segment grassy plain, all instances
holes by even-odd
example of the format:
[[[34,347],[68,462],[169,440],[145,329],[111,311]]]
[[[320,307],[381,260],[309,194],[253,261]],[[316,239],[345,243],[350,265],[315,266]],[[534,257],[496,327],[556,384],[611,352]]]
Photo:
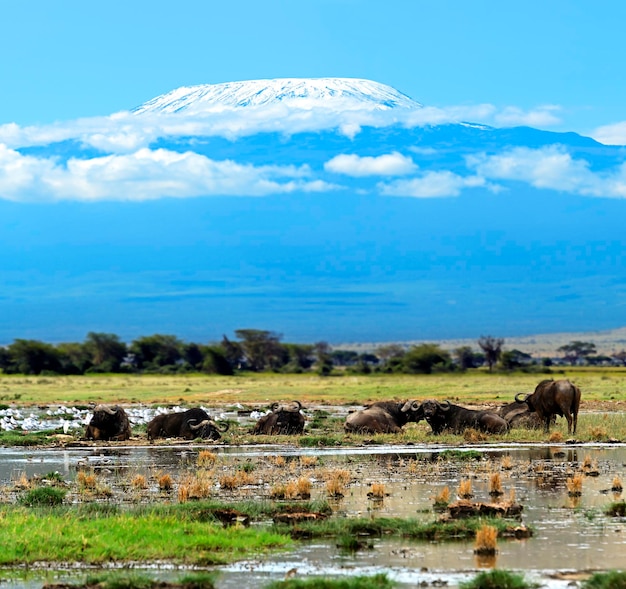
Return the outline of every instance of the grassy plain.
[[[0,375],[0,403],[24,405],[48,405],[59,403],[79,405],[97,402],[128,404],[173,404],[227,406],[239,403],[245,405],[261,405],[298,399],[304,404],[335,405],[350,404],[359,405],[376,400],[407,399],[446,399],[463,404],[500,403],[511,401],[516,393],[530,393],[543,378],[569,378],[581,388],[583,406],[590,402],[613,402],[626,408],[626,369],[615,368],[587,369],[578,368],[553,372],[549,374],[529,373],[491,373],[481,370],[450,374],[416,375],[394,374],[353,375],[342,373],[335,376],[323,377],[311,374],[246,374],[227,377],[197,374],[181,375],[122,375],[42,376]]]

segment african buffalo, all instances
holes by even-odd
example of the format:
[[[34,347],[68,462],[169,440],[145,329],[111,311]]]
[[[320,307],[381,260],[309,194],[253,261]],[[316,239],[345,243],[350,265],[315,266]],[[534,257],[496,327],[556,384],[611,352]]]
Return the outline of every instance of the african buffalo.
[[[193,408],[186,411],[160,415],[153,418],[147,425],[147,434],[149,439],[153,439],[159,437],[178,437],[190,440],[200,438],[214,440],[220,439],[222,433],[228,430],[228,425],[226,422],[221,430],[217,425],[203,409],[199,408]]]
[[[526,403],[531,411],[535,411],[544,423],[544,430],[548,434],[551,420],[555,415],[565,416],[568,423],[568,434],[576,434],[577,420],[581,396],[581,392],[579,388],[567,380],[543,380],[538,384],[534,392],[520,399],[522,393],[515,395],[515,402],[520,403]]]
[[[484,410],[473,410],[452,404],[448,400],[443,403],[433,400],[427,400],[422,403],[420,408],[423,413],[425,419],[431,427],[433,434],[437,435],[448,429],[454,433],[461,433],[466,429],[471,428],[488,433],[505,433],[508,429],[508,424],[502,417],[490,411]]]
[[[130,439],[131,433],[131,426],[127,415],[123,408],[116,405],[111,407],[106,405],[100,404],[94,408],[93,415],[89,423],[86,428],[85,435],[86,439],[101,440],[106,441],[113,440],[118,441]]]
[[[305,423],[305,417],[300,411],[303,405],[298,401],[294,401],[290,407],[281,406],[277,403],[273,403],[271,412],[259,418],[253,429],[252,433],[269,435],[276,434],[286,435],[297,434],[303,434]]]
[[[543,427],[543,421],[535,411],[531,411],[527,403],[515,401],[504,405],[495,410],[496,414],[505,419],[510,428],[516,427],[530,429],[537,429]]]
[[[396,433],[401,432],[404,425],[409,422],[418,422],[424,418],[419,405],[416,401],[411,402],[379,401],[349,415],[343,427],[347,433]]]

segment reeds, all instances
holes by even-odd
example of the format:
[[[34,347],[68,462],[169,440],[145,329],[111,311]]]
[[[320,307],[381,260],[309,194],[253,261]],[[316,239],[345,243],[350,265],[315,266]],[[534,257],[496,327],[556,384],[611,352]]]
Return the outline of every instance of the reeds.
[[[161,491],[171,491],[173,487],[173,481],[172,476],[166,473],[158,476],[157,479],[158,486]]]
[[[147,484],[147,480],[145,476],[141,474],[136,474],[133,478],[131,482],[131,486],[135,489],[140,490],[146,489],[148,485]]]

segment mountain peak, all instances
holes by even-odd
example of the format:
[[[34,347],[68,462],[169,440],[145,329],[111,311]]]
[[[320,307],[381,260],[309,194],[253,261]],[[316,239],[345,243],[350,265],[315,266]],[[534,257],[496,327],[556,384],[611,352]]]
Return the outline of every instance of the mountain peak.
[[[146,102],[133,110],[134,114],[157,113],[171,114],[175,113],[198,114],[229,108],[261,107],[282,104],[306,110],[317,108],[344,110],[373,110],[414,109],[421,108],[421,104],[389,86],[371,80],[351,78],[277,78],[191,86],[178,88]]]

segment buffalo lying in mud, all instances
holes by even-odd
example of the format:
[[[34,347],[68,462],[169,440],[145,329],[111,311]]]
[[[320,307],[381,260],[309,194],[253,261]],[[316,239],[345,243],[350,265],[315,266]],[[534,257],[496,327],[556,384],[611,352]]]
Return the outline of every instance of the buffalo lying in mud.
[[[290,407],[287,407],[274,403],[271,408],[271,412],[259,418],[253,429],[252,433],[270,435],[276,434],[280,435],[303,434],[305,423],[305,416],[301,413],[302,405],[299,401],[294,401]]]
[[[198,438],[217,440],[221,439],[221,434],[228,430],[228,424],[226,423],[220,428],[202,408],[193,408],[185,411],[160,415],[153,418],[147,425],[147,434],[149,439],[153,439],[159,437],[176,437],[191,440]]]
[[[539,383],[533,393],[521,398],[521,394],[515,395],[515,401],[520,404],[524,403],[543,420],[545,433],[549,433],[550,422],[555,415],[564,416],[568,423],[568,434],[576,433],[577,420],[581,396],[581,390],[568,380],[544,380]]]
[[[86,439],[109,441],[111,440],[118,441],[130,439],[131,433],[131,428],[129,419],[124,409],[116,405],[110,406],[101,404],[94,407],[93,415],[89,423],[86,428],[85,435]]]
[[[348,433],[397,433],[402,431],[402,427],[409,422],[419,422],[424,416],[419,404],[415,401],[400,402],[390,401],[380,401],[370,405],[349,415],[344,425],[344,430]]]
[[[426,400],[420,405],[420,409],[425,419],[431,427],[433,434],[437,435],[446,430],[456,433],[463,433],[466,429],[471,428],[487,433],[499,434],[508,431],[508,424],[502,417],[490,411],[484,410],[473,410],[452,404],[448,400],[443,403],[433,400]]]

